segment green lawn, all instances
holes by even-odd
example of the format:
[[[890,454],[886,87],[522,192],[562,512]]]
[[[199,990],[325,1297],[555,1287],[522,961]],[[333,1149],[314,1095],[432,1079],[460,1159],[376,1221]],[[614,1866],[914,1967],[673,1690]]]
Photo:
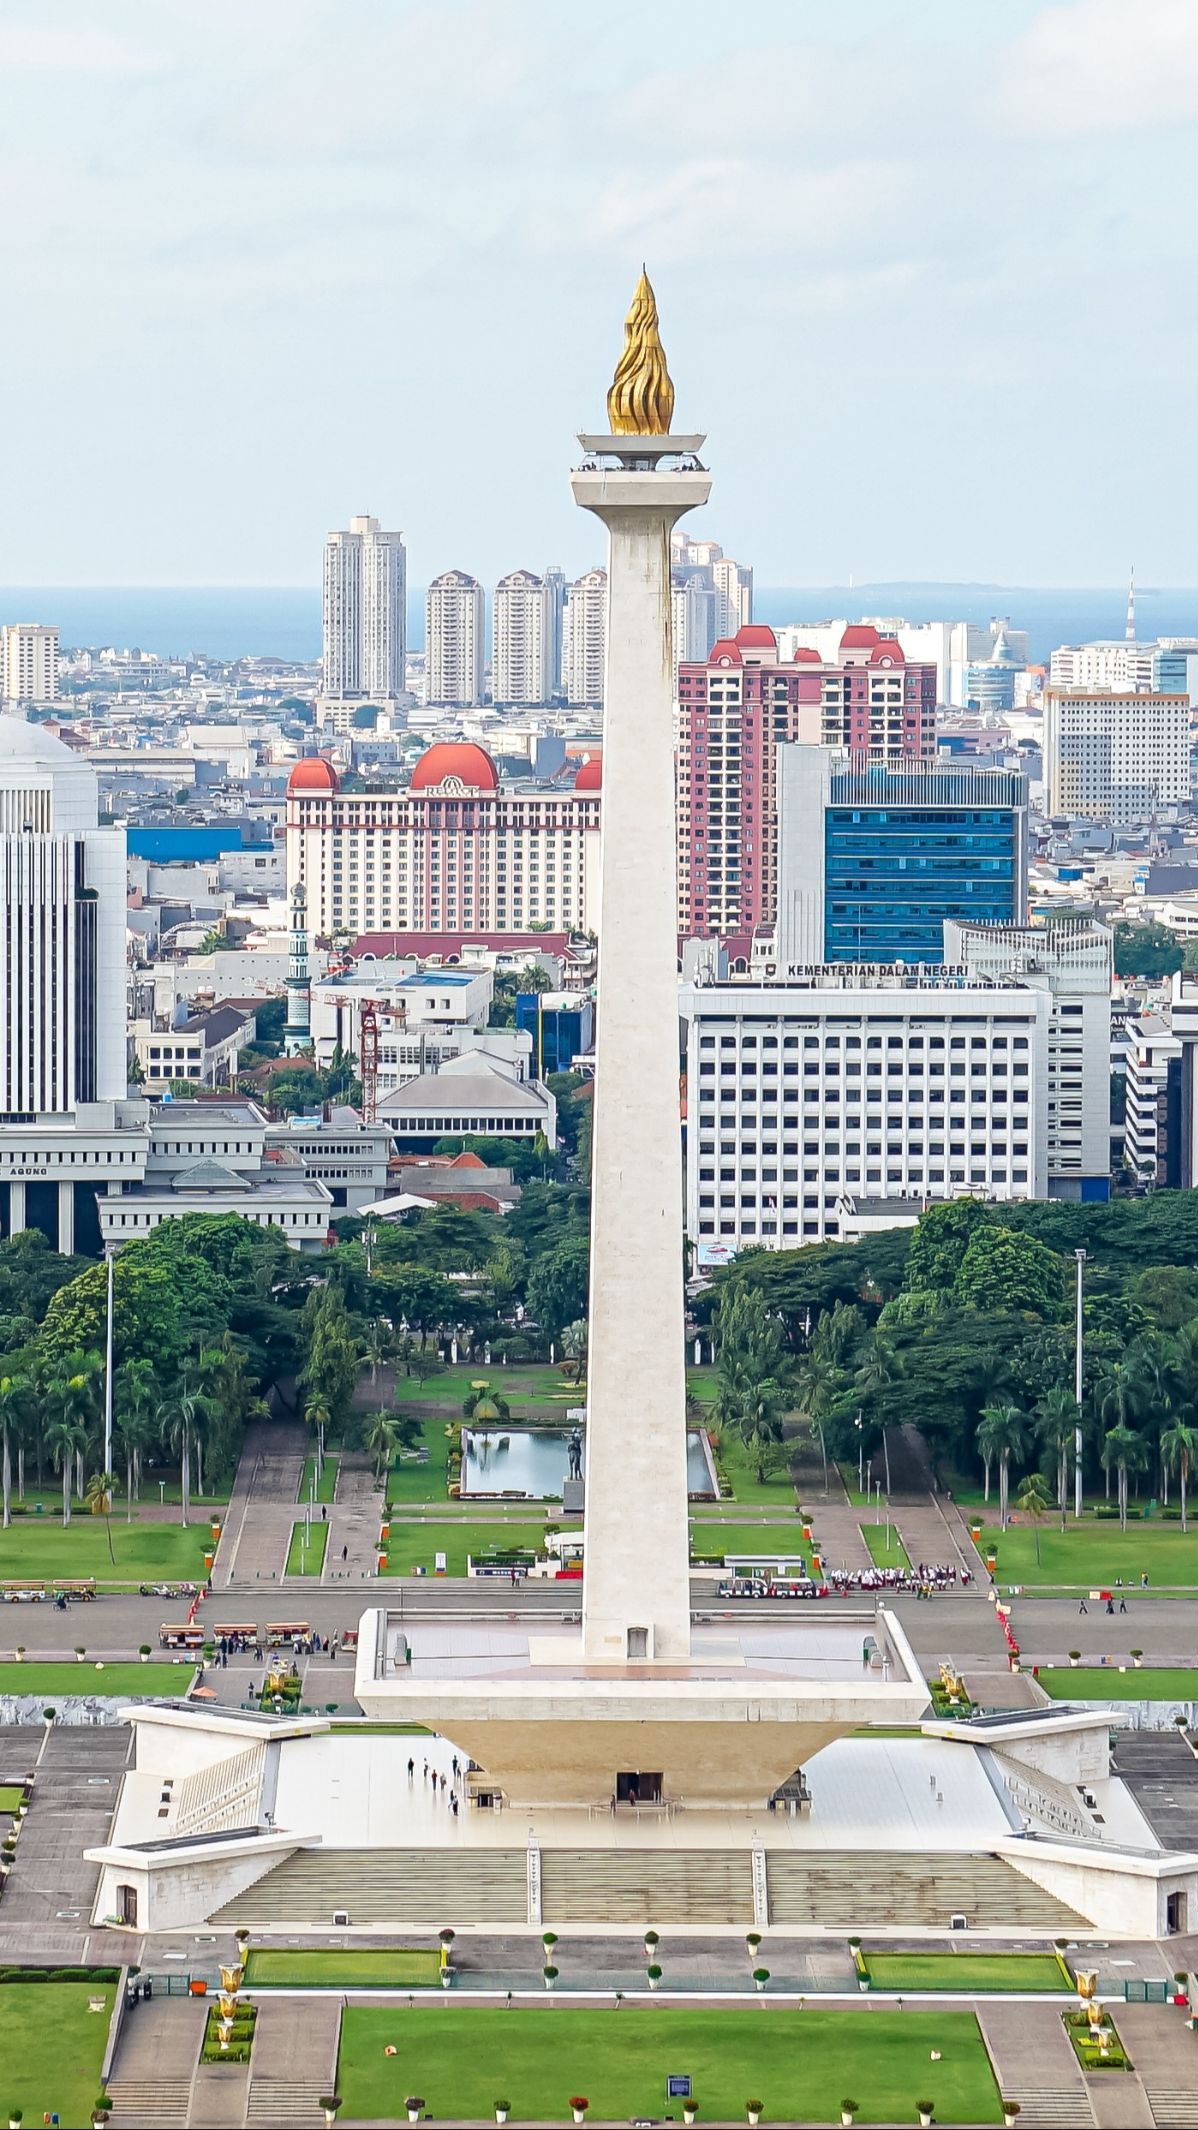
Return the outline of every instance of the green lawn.
[[[876,1462],[870,1491],[863,1490],[858,1484],[857,1466],[855,1462],[843,1461],[837,1467],[851,1505],[877,1511],[878,1499],[876,1480],[885,1476],[880,1466]],[[883,1486],[883,1499],[886,1490]]]
[[[479,1556],[491,1549],[528,1548],[536,1552],[544,1551],[545,1522],[527,1523],[445,1521],[420,1525],[392,1520],[387,1548],[387,1575],[410,1574],[419,1564],[432,1576],[437,1552],[445,1552],[448,1576],[465,1577],[467,1554]]]
[[[0,1815],[14,1815],[24,1795],[22,1787],[18,1785],[0,1785]]]
[[[205,1574],[203,1554],[212,1545],[210,1528],[206,1513],[197,1514],[186,1529],[173,1522],[126,1523],[114,1514],[110,1524],[115,1565],[110,1560],[104,1519],[84,1514],[64,1530],[60,1521],[28,1518],[15,1521],[8,1531],[0,1533],[0,1581],[95,1577],[98,1581],[133,1582],[152,1579],[200,1581]]]
[[[195,1668],[194,1659],[178,1664],[151,1660],[145,1664],[126,1662],[103,1663],[99,1670],[95,1659],[81,1662],[0,1662],[0,1693],[44,1696],[49,1699],[73,1696],[181,1696],[188,1690]]]
[[[90,2124],[92,2106],[100,2089],[100,2072],[114,1997],[114,1985],[78,1983],[0,1984],[0,2087],[8,2114],[20,2110],[31,2127],[55,2112],[66,2130]],[[104,1999],[103,2012],[89,2012],[89,1999]]]
[[[449,1444],[445,1431],[449,1415],[423,1422],[423,1445],[428,1451],[428,1463],[420,1463],[411,1457],[395,1456],[387,1483],[387,1497],[393,1504],[434,1503],[450,1506],[446,1491]]]
[[[326,1454],[316,1488],[315,1499],[318,1503],[333,1503],[340,1460],[335,1456]],[[311,1489],[316,1470],[316,1455],[306,1457],[297,1499],[301,1506],[312,1498]]]
[[[941,2122],[963,2125],[998,2123],[1002,2118],[994,2076],[973,2014],[961,2012],[722,2011],[710,2009],[603,2010],[458,2008],[452,2002],[432,2008],[349,2007],[343,2012],[337,2084],[348,2118],[402,2120],[404,2095],[420,2094],[432,2116],[490,2119],[497,2096],[510,2099],[514,2120],[568,2121],[571,2094],[587,2095],[594,2118],[661,2117],[668,2074],[690,2074],[701,2120],[743,2121],[747,2097],[762,2097],[767,2124],[790,2120],[839,2123],[841,2097],[850,2094],[860,2102],[862,2123],[915,2121],[915,2098],[932,2097]]]
[[[1198,1526],[1183,1535],[1178,1524],[1134,1523],[1123,1533],[1116,1521],[1083,1519],[1079,1526],[1070,1522],[1062,1534],[1059,1524],[1046,1519],[1039,1530],[1041,1563],[1036,1562],[1035,1533],[1025,1520],[1017,1520],[1002,1534],[995,1521],[984,1526],[978,1550],[981,1558],[992,1541],[998,1549],[997,1581],[1003,1584],[1025,1583],[1029,1586],[1070,1586],[1084,1589],[1113,1587],[1119,1576],[1125,1585],[1138,1588],[1141,1572],[1148,1572],[1152,1585],[1198,1585]]]
[[[1129,1665],[1125,1673],[1116,1667],[1038,1668],[1038,1682],[1051,1698],[1058,1700],[1092,1699],[1102,1701],[1198,1701],[1198,1668],[1133,1668]]]
[[[322,1521],[312,1521],[308,1527],[306,1546],[304,1541],[305,1525],[302,1518],[293,1527],[285,1568],[286,1576],[301,1575],[318,1576],[322,1573],[328,1538],[328,1525]]]
[[[386,1945],[349,1949],[301,1951],[249,1949],[245,1978],[247,1987],[310,1985],[314,1987],[345,1989],[438,1987],[441,1963],[439,1951]]]
[[[787,1524],[750,1524],[701,1520],[694,1523],[691,1534],[692,1554],[729,1553],[760,1555],[767,1561],[792,1561],[800,1557],[809,1561],[813,1550],[811,1542],[803,1540],[802,1527],[796,1516]]]
[[[912,1954],[866,1951],[864,1955],[874,1989],[901,1992],[941,1991],[989,1993],[1070,1991],[1058,1961],[1051,1954]]]
[[[910,1569],[912,1563],[893,1522],[888,1527],[885,1523],[861,1524],[859,1528],[874,1564],[880,1568]]]

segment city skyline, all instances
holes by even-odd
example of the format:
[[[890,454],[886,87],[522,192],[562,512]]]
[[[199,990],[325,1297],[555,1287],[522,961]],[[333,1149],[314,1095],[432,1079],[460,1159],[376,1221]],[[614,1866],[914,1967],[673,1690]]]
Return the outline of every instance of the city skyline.
[[[1118,297],[1184,254],[1198,23],[1180,0],[1160,0],[1129,32],[1117,0],[1012,0],[1001,11],[865,0],[851,11],[766,1],[735,22],[705,0],[659,10],[657,51],[645,56],[642,18],[623,0],[592,21],[541,4],[331,8],[327,0],[151,11],[142,0],[109,0],[102,28],[78,0],[63,0],[50,27],[8,3],[0,20],[0,56],[16,88],[3,168],[14,204],[3,238],[9,283],[33,307],[68,299],[87,332],[13,335],[0,354],[0,380],[25,419],[10,441],[0,528],[0,578],[31,583],[110,582],[286,585],[305,581],[322,534],[367,493],[384,521],[410,528],[412,577],[426,583],[477,528],[470,565],[485,582],[543,551],[575,575],[593,562],[551,457],[582,416],[565,348],[605,332],[643,255],[693,357],[681,418],[720,427],[728,458],[718,531],[732,553],[753,553],[760,584],[896,577],[1099,584],[1123,579],[1133,554],[1147,582],[1191,575],[1183,493],[1172,464],[1189,406],[1188,297],[1172,276],[1170,301],[1147,309]],[[377,353],[348,394],[342,383],[347,330]],[[754,317],[752,389],[736,360],[747,315]],[[56,142],[52,185],[40,149]]]

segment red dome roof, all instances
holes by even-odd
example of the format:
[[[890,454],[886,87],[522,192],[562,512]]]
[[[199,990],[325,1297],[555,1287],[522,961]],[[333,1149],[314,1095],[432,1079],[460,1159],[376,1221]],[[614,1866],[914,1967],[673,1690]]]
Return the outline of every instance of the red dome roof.
[[[800,663],[807,663],[822,664],[822,658],[820,652],[815,647],[797,646],[793,655],[793,662]]]
[[[735,641],[741,649],[760,649],[777,651],[777,640],[772,628],[763,624],[745,624],[737,630]]]
[[[332,764],[323,757],[318,755],[305,757],[296,763],[289,776],[287,789],[288,793],[333,794],[339,790],[339,778]]]
[[[595,754],[582,763],[574,779],[574,791],[579,792],[594,792],[602,789],[602,754]]]
[[[499,789],[499,779],[493,760],[481,746],[465,742],[439,742],[428,748],[416,764],[411,781],[411,790],[433,789],[441,785],[448,779],[456,779],[469,789],[494,792]]]

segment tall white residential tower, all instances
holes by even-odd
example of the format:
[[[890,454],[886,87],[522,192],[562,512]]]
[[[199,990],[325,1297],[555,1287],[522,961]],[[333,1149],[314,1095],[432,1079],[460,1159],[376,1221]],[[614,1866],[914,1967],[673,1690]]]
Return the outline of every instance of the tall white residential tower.
[[[572,705],[599,704],[603,698],[605,648],[607,632],[608,571],[600,567],[592,569],[576,580],[570,588],[564,619],[563,657],[563,680],[567,701]]]
[[[0,630],[0,698],[11,701],[48,702],[56,700],[58,691],[59,631],[58,626],[29,623],[9,623]]]
[[[498,704],[529,706],[547,702],[552,692],[552,630],[549,592],[545,582],[532,572],[521,568],[502,578],[494,590],[491,697]]]
[[[323,582],[323,695],[335,699],[359,697],[369,700],[387,699],[401,692],[405,684],[406,555],[401,533],[384,531],[373,516],[355,516],[347,531],[331,531],[325,543]]]
[[[431,704],[474,707],[483,700],[484,648],[484,597],[481,583],[461,570],[449,570],[431,581],[426,594],[426,700]]]

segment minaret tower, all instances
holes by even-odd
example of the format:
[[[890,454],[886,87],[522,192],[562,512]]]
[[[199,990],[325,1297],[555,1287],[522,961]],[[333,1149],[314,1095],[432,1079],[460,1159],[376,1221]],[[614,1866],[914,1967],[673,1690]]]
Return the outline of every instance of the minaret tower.
[[[571,480],[574,500],[604,521],[609,535],[609,617],[605,676],[604,787],[598,977],[598,1036],[593,1159],[586,1477],[583,1655],[586,1664],[684,1663],[691,1654],[686,1454],[682,1190],[677,981],[675,784],[670,532],[680,516],[707,500],[711,482],[696,458],[705,438],[670,434],[674,394],[659,336],[655,296],[643,271],[625,325],[625,345],[608,398],[610,434],[579,435],[585,459]]]
[[[305,888],[301,881],[292,889],[289,940],[289,971],[287,981],[287,1017],[284,1038],[284,1055],[293,1056],[311,1049],[309,950]]]

